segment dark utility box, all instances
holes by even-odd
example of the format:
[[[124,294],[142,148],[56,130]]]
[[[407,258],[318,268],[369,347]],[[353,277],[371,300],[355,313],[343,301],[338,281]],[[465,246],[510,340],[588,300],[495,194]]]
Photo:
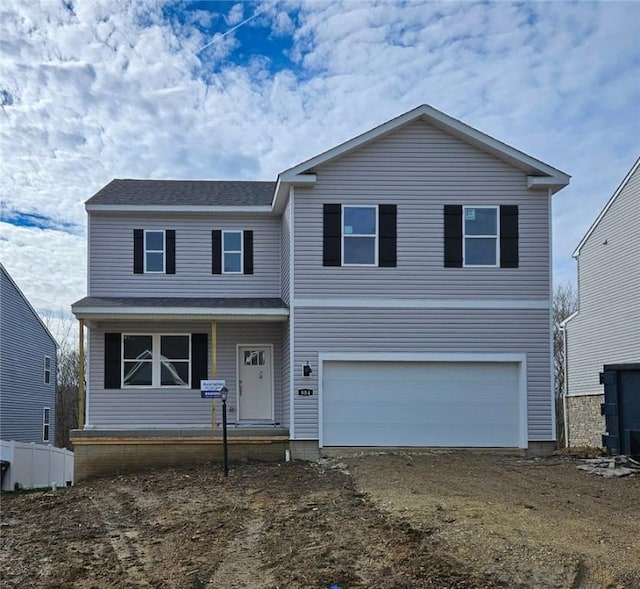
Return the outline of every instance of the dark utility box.
[[[605,416],[606,428],[606,434],[602,436],[603,445],[611,455],[620,454],[634,456],[640,455],[640,362],[631,364],[616,364],[604,365],[603,371],[600,375],[600,384],[604,385],[604,402],[601,406],[601,414]]]

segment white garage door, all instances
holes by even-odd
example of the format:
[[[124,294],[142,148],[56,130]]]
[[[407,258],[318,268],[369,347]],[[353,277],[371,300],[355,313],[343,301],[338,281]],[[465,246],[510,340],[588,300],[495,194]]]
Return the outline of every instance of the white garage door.
[[[323,363],[322,422],[323,446],[393,446],[514,447],[522,446],[521,433],[521,421],[520,364],[503,362],[327,362]]]

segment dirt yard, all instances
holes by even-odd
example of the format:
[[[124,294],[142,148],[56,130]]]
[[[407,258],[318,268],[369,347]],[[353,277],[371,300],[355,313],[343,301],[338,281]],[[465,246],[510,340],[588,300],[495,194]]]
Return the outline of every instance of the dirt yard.
[[[349,457],[316,464],[294,463],[279,465],[246,464],[235,467],[227,480],[222,477],[219,466],[171,469],[96,481],[63,490],[2,495],[0,534],[1,587],[22,588],[241,588],[271,589],[280,588],[404,589],[415,588],[571,587],[575,588],[640,587],[640,477],[605,479],[577,470],[574,458],[527,460],[512,456],[454,452],[406,453]]]

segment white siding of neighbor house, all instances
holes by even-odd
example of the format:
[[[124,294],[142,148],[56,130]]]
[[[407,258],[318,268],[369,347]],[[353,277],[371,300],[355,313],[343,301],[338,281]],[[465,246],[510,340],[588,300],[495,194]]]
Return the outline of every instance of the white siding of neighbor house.
[[[315,170],[317,177],[314,187],[295,189],[295,297],[372,296],[400,298],[515,299],[549,299],[549,199],[546,192],[527,190],[527,173],[479,150],[421,121],[416,121]],[[444,268],[444,237],[443,208],[445,204],[490,205],[519,205],[520,267],[516,269],[484,268]],[[397,204],[398,268],[344,267],[322,267],[322,219],[324,203],[357,204]]]
[[[104,332],[131,333],[210,333],[210,324],[205,322],[155,323],[137,321],[126,323],[122,322],[104,323],[97,329],[91,329],[89,337],[89,360],[91,368],[88,396],[89,400],[88,425],[98,428],[193,427],[210,428],[212,421],[212,401],[201,398],[199,389],[104,389]],[[228,407],[229,422],[235,423],[237,405],[236,356],[237,344],[272,344],[274,353],[273,361],[274,379],[274,409],[276,422],[280,422],[284,411],[288,420],[288,403],[282,396],[289,393],[283,389],[281,376],[282,356],[282,322],[217,322],[217,379],[225,379],[229,390]],[[217,421],[221,421],[221,410],[218,405]],[[283,403],[287,404],[287,409],[283,411]],[[211,376],[211,367],[209,363],[209,376]]]
[[[280,247],[281,219],[268,216],[219,216],[203,214],[115,213],[93,213],[89,214],[89,276],[88,295],[97,297],[281,297]],[[134,229],[172,229],[176,231],[176,274],[133,274],[133,233]],[[250,275],[239,274],[215,275],[211,274],[212,260],[211,230],[253,230],[254,246],[254,273]]]
[[[295,188],[295,220],[295,355],[294,388],[318,388],[317,352],[476,353],[522,353],[527,355],[528,431],[529,441],[554,440],[550,355],[549,276],[549,194],[528,190],[526,173],[421,121],[416,121],[316,169],[316,184],[310,188]],[[444,204],[489,205],[519,205],[519,268],[444,268]],[[397,204],[397,267],[322,267],[323,204]],[[294,395],[296,439],[318,439],[318,398]],[[537,309],[412,309],[410,298],[418,306],[426,301],[463,301],[481,305],[483,301],[535,302]],[[340,298],[368,299],[370,307],[375,307],[374,300],[405,299],[407,308],[340,308]],[[307,379],[296,368],[309,361],[314,371]],[[313,308],[309,299],[324,300],[323,308]]]
[[[599,374],[605,364],[640,362],[640,165],[631,176],[582,247],[578,257],[579,312],[567,324],[567,391],[569,395],[602,394],[603,389],[599,382]]]
[[[56,361],[56,346],[29,304],[15,286],[4,269],[0,267],[0,438],[9,441],[43,443],[43,407],[50,407],[50,420],[49,439],[46,443],[55,444]],[[44,356],[51,357],[51,379],[49,384],[44,383]]]
[[[333,353],[448,353],[527,354],[527,392],[528,437],[530,441],[553,439],[548,320],[550,314],[545,310],[488,310],[466,309],[433,310],[381,309],[330,309],[296,308],[295,313],[296,349],[297,364],[302,365],[308,361],[313,371],[311,377],[303,377],[301,371],[295,371],[294,388],[312,388],[316,394],[318,390],[318,352]],[[294,396],[295,410],[295,434],[297,439],[318,439],[318,395],[310,397]]]

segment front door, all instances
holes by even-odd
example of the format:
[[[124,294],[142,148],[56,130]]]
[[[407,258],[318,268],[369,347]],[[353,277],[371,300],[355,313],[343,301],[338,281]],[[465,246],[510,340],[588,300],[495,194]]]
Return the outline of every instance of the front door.
[[[239,381],[238,414],[241,421],[273,421],[272,355],[272,350],[270,346],[240,346],[239,350],[238,365],[239,369],[238,376]]]

